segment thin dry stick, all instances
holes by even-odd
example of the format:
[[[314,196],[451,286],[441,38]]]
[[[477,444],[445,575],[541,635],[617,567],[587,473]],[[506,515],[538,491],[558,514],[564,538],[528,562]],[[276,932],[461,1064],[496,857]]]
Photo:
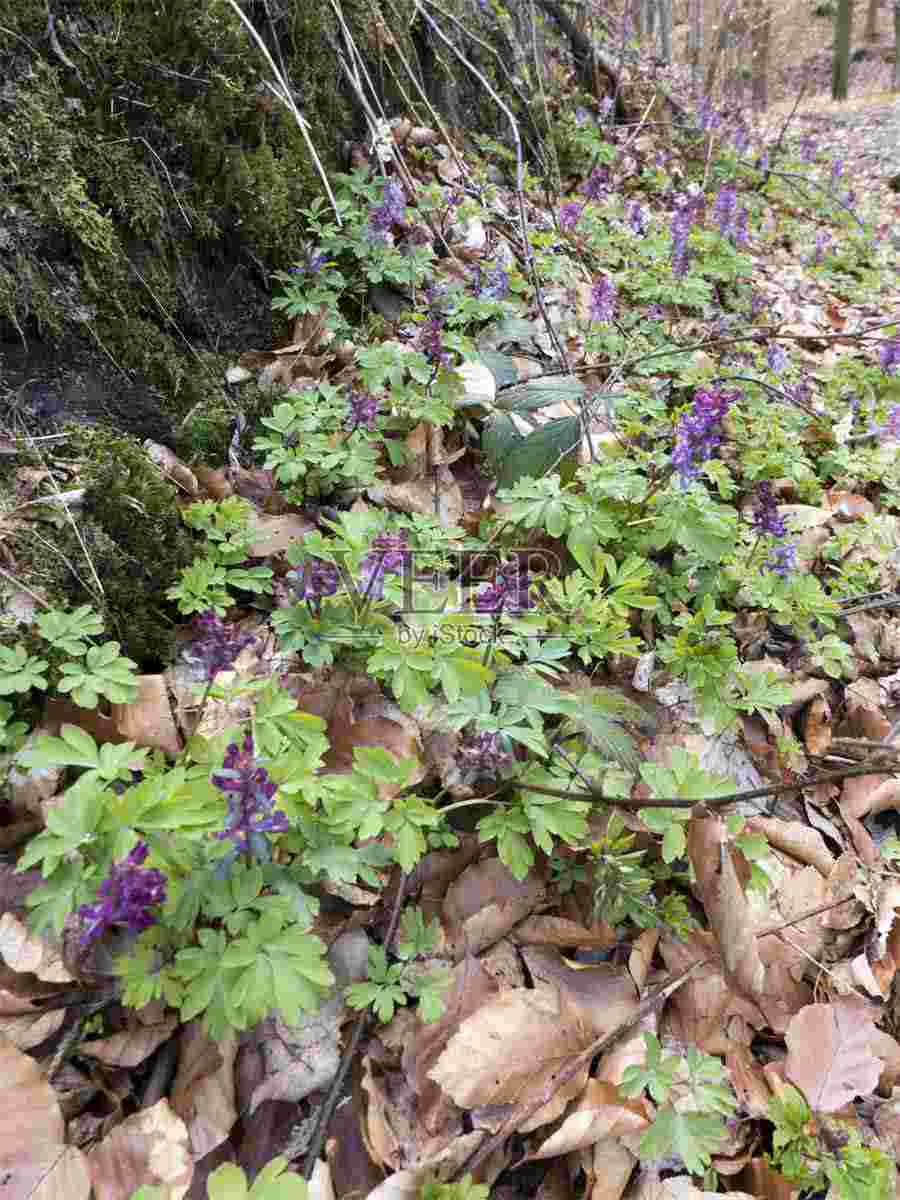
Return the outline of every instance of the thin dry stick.
[[[813,779],[748,790],[697,800],[681,798],[652,798],[644,799],[608,797],[599,788],[584,792],[554,788],[520,782],[514,782],[514,788],[569,800],[587,800],[631,810],[646,808],[669,808],[690,809],[702,807],[709,809],[716,809],[737,801],[773,796],[815,787],[821,783],[868,775],[889,775],[900,774],[900,765],[882,766],[871,764],[833,772],[825,772]]]
[[[514,115],[486,78],[447,37],[422,6],[422,0],[416,0],[417,10],[434,33],[478,80],[504,114],[510,125],[516,151],[516,195],[523,248],[537,302],[549,337],[556,351],[559,360],[565,370],[569,369],[567,357],[547,314],[529,240],[524,197],[524,163],[520,133]]]
[[[12,584],[19,590],[25,593],[41,605],[47,608],[51,607],[48,601],[40,596],[4,569],[0,568],[0,577],[4,578]]]
[[[331,1118],[338,1103],[343,1086],[357,1049],[371,1017],[371,1010],[367,1008],[361,1012],[328,1093],[319,1111],[304,1164],[303,1177],[308,1181],[312,1178],[327,1132]],[[388,948],[392,943],[399,923],[403,900],[405,896],[408,877],[404,872],[401,877],[394,903],[388,928],[383,945]]]
[[[264,56],[279,86],[277,90],[270,84],[270,89],[285,105],[293,115],[321,180],[332,207],[338,227],[342,227],[342,221],[338,207],[324,168],[309,134],[309,125],[298,109],[287,81],[275,63],[268,49],[255,28],[235,0],[226,1],[239,18]]]

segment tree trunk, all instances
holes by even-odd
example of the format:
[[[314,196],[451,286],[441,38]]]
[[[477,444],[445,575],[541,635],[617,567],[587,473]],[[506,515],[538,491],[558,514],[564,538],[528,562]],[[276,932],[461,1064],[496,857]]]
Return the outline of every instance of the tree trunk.
[[[671,62],[672,52],[671,42],[672,38],[672,0],[658,0],[659,7],[658,11],[659,25],[659,57],[662,62],[667,64]]]
[[[863,37],[865,42],[870,42],[876,40],[878,36],[877,27],[878,5],[878,0],[869,0],[865,28]]]
[[[894,18],[895,50],[894,69],[893,90],[900,91],[900,0],[894,0]]]
[[[835,18],[835,32],[833,58],[832,89],[832,99],[838,101],[846,100],[848,93],[849,63],[852,20],[852,0],[838,0],[838,6]]]
[[[689,58],[691,69],[692,91],[695,98],[699,96],[701,83],[701,65],[703,41],[703,9],[702,0],[689,0],[689,33],[688,38]]]
[[[751,33],[752,77],[752,95],[754,108],[759,112],[765,111],[768,104],[768,75],[771,17],[771,9],[766,3],[760,3],[756,7],[752,20]]]

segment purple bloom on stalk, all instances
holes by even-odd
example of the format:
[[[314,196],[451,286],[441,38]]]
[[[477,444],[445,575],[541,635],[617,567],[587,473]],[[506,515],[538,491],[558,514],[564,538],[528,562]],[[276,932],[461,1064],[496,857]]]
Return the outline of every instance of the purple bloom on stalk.
[[[725,237],[730,233],[736,210],[737,197],[736,188],[733,184],[725,184],[718,193],[713,206],[713,215],[718,225],[720,234]]]
[[[709,132],[718,128],[721,123],[721,114],[713,108],[709,97],[705,96],[701,98],[698,106],[696,117],[700,130],[704,132]]]
[[[97,902],[80,906],[78,914],[83,926],[79,939],[82,945],[88,945],[103,935],[109,927],[118,925],[126,927],[134,933],[139,933],[155,924],[157,919],[150,910],[164,902],[166,897],[166,877],[159,870],[141,867],[149,852],[145,842],[139,842],[124,860],[111,866],[109,874],[99,887]]]
[[[228,796],[229,805],[228,824],[222,831],[215,834],[217,840],[232,839],[241,850],[246,849],[252,834],[287,832],[289,826],[286,814],[274,810],[274,800],[278,786],[270,779],[267,771],[256,764],[254,742],[251,734],[247,734],[241,747],[233,743],[227,747],[222,769],[211,776],[211,782]]]
[[[814,253],[812,257],[812,261],[813,265],[819,265],[823,258],[826,249],[830,240],[829,234],[821,229],[817,234],[815,244]]]
[[[733,145],[736,152],[739,155],[743,154],[749,146],[749,132],[745,125],[739,125],[735,131],[733,138]]]
[[[256,641],[255,636],[241,631],[234,625],[225,624],[212,610],[196,618],[192,624],[196,636],[188,651],[189,657],[202,665],[205,680],[211,682],[219,672],[230,669],[242,651]]]
[[[831,171],[831,179],[832,185],[836,184],[843,174],[844,166],[843,160],[840,157],[833,160]]]
[[[767,481],[762,481],[757,487],[754,499],[754,509],[752,521],[753,528],[760,534],[769,534],[777,538],[785,537],[786,527],[784,519],[778,512],[776,500],[772,492],[771,484]]]
[[[779,376],[786,368],[788,364],[788,357],[784,349],[777,343],[773,343],[768,347],[766,358],[768,368]]]
[[[477,612],[499,614],[503,611],[516,612],[530,609],[534,603],[529,593],[530,583],[526,568],[516,560],[501,565],[493,584],[488,585],[474,597],[474,605]]]
[[[289,585],[300,601],[305,601],[318,612],[321,608],[322,597],[335,595],[339,587],[340,577],[336,566],[320,558],[312,558],[301,566],[287,573],[285,577]]]
[[[598,201],[603,200],[609,188],[609,169],[605,166],[599,166],[594,168],[587,180],[581,186],[580,190],[589,200]]]
[[[768,170],[770,158],[769,150],[765,148],[758,157],[755,164],[756,169],[763,172]]]
[[[633,233],[639,236],[645,235],[648,227],[648,213],[638,201],[634,201],[629,206],[627,212],[627,221]]]
[[[687,274],[690,258],[688,239],[691,228],[702,204],[702,198],[692,197],[688,195],[680,195],[675,198],[675,206],[672,218],[670,232],[672,240],[671,259],[672,270],[675,277],[682,278]]]
[[[681,485],[684,489],[698,476],[701,465],[711,457],[722,441],[721,424],[732,403],[738,399],[739,393],[725,391],[721,389],[697,389],[691,409],[680,418],[676,427],[676,440],[671,462],[681,477]]]
[[[476,267],[476,280],[477,298],[482,299],[501,300],[509,293],[509,276],[506,270],[498,264],[482,276],[481,267]]]
[[[900,405],[894,405],[888,412],[887,419],[884,430],[889,436],[900,441]]]
[[[751,319],[755,320],[766,307],[768,302],[766,296],[761,292],[754,290],[751,299]]]
[[[742,206],[737,213],[730,232],[733,243],[737,246],[747,244],[748,240],[748,223],[749,213],[746,207]]]
[[[465,768],[483,773],[497,774],[501,770],[511,767],[514,762],[513,754],[503,748],[499,733],[481,733],[467,736],[460,744],[458,754],[461,764]]]
[[[897,335],[881,344],[879,351],[879,360],[881,368],[888,375],[896,374],[900,365],[900,335]]]
[[[580,221],[584,206],[575,200],[562,205],[559,211],[559,224],[561,229],[565,232],[570,232],[574,230]]]
[[[792,542],[785,542],[776,546],[772,555],[766,564],[767,569],[783,577],[787,576],[796,566],[796,545]]]
[[[606,95],[599,100],[599,105],[601,116],[604,118],[608,116],[612,110],[614,105],[614,100],[612,96]]]
[[[326,264],[327,260],[327,255],[322,251],[314,251],[311,246],[306,251],[300,263],[291,269],[291,273],[300,276],[313,276],[319,273]]]
[[[368,225],[371,240],[389,243],[393,241],[392,228],[404,221],[406,209],[406,198],[403,188],[394,180],[386,182],[381,204],[370,209]]]
[[[374,429],[379,407],[379,403],[376,397],[365,391],[351,390],[347,396],[348,413],[345,423],[345,429],[352,432],[361,427],[370,430]]]
[[[817,151],[817,143],[810,133],[801,138],[800,149],[800,156],[803,162],[811,163],[815,160]]]
[[[617,291],[614,279],[608,275],[601,275],[592,287],[590,300],[589,317],[592,322],[601,323],[608,323],[613,321],[615,314]]]
[[[379,533],[372,541],[370,553],[363,559],[361,566],[361,581],[364,593],[369,597],[380,598],[383,592],[383,577],[388,574],[401,574],[405,565],[411,561],[411,552],[408,546],[406,533],[403,531],[398,534]]]

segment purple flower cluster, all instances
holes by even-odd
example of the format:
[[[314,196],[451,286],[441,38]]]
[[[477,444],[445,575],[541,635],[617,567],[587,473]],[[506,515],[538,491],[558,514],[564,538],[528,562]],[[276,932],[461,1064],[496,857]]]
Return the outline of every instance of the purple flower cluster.
[[[509,291],[509,277],[508,272],[499,263],[483,274],[480,267],[476,267],[476,280],[475,285],[477,298],[485,300],[501,300],[506,297]]]
[[[788,356],[785,350],[777,343],[773,343],[767,348],[766,360],[768,368],[777,375],[781,375],[788,365]]]
[[[588,199],[597,202],[603,200],[608,192],[610,184],[610,173],[608,167],[601,165],[594,168],[586,181],[581,185],[580,190]]]
[[[745,206],[738,209],[736,187],[732,184],[726,184],[720,190],[713,205],[713,213],[721,235],[729,238],[737,245],[746,244],[748,235],[747,231],[748,211]]]
[[[900,365],[900,334],[882,343],[879,350],[879,360],[881,368],[888,375],[896,374]]]
[[[590,322],[603,323],[609,323],[614,320],[617,300],[617,289],[615,281],[612,276],[602,274],[592,286],[590,297],[589,316]]]
[[[558,217],[560,228],[564,232],[572,232],[577,226],[581,218],[584,209],[584,205],[576,201],[572,201],[564,204],[560,207]]]
[[[758,534],[769,534],[777,538],[785,537],[786,532],[785,519],[778,513],[777,502],[772,491],[771,485],[767,480],[758,484],[754,501],[754,510],[751,524]]]
[[[735,151],[738,155],[742,155],[747,149],[750,141],[749,132],[745,125],[739,124],[735,130],[733,137],[733,146]]]
[[[831,170],[831,180],[832,186],[836,185],[838,180],[842,177],[844,169],[844,161],[840,158],[835,158],[832,163]]]
[[[682,487],[686,488],[699,473],[700,466],[711,457],[722,441],[721,425],[730,407],[739,397],[739,393],[716,389],[697,389],[691,409],[677,422],[675,446],[672,455],[672,464],[680,475]]]
[[[820,230],[817,234],[815,243],[814,252],[811,261],[813,265],[819,265],[822,261],[826,249],[830,241],[830,236],[825,230]]]
[[[123,861],[113,864],[107,877],[100,885],[97,902],[81,906],[77,912],[83,926],[80,936],[81,945],[88,945],[99,938],[112,926],[124,926],[136,934],[156,924],[156,917],[150,910],[164,902],[166,897],[166,877],[157,869],[143,868],[141,864],[146,860],[148,849],[144,842],[139,842]]]
[[[228,825],[214,836],[219,840],[232,839],[240,850],[246,849],[253,834],[287,832],[289,826],[286,814],[273,810],[277,786],[270,778],[266,770],[256,764],[253,736],[248,732],[241,747],[234,743],[228,746],[221,771],[212,774],[211,782],[228,796],[229,804]]]
[[[633,233],[639,236],[644,236],[648,230],[649,219],[647,210],[637,201],[633,201],[628,208],[626,216],[626,220]]]
[[[255,636],[241,631],[234,625],[226,624],[211,610],[194,619],[193,626],[195,638],[188,650],[189,658],[201,664],[205,680],[212,682],[220,671],[231,669],[241,652],[256,641]]]
[[[411,562],[411,552],[408,545],[405,530],[397,534],[384,533],[376,535],[371,544],[371,549],[361,563],[361,582],[365,595],[374,598],[380,598],[383,593],[384,576],[388,574],[402,574],[404,567]]]
[[[713,108],[710,98],[704,95],[700,100],[696,113],[696,118],[699,129],[703,132],[710,132],[718,128],[721,124],[722,119],[720,113]]]
[[[370,209],[368,224],[369,236],[372,241],[389,244],[393,242],[393,227],[403,223],[406,212],[406,198],[403,188],[394,180],[386,182],[381,204]]]
[[[305,252],[301,261],[290,270],[292,274],[302,277],[311,277],[319,273],[327,263],[327,254],[322,251],[316,251],[310,246]]]
[[[317,613],[321,611],[321,601],[323,597],[336,594],[340,581],[339,571],[335,565],[319,558],[311,558],[301,566],[287,573],[285,578],[292,590],[300,601],[306,601]]]
[[[688,241],[691,228],[703,211],[704,203],[703,195],[699,191],[692,194],[681,194],[675,197],[670,231],[672,240],[671,259],[672,270],[676,278],[683,278],[687,273],[690,261],[690,252]]]
[[[349,390],[347,397],[348,412],[345,423],[345,429],[350,432],[359,428],[374,429],[379,407],[379,403],[376,397],[365,391],[359,390]]]
[[[780,576],[785,577],[796,567],[797,546],[792,542],[784,542],[776,546],[766,565],[767,569]]]
[[[807,134],[801,139],[800,146],[800,157],[802,161],[809,163],[814,162],[817,154],[817,145],[816,141],[811,134]]]
[[[474,598],[474,607],[478,613],[499,615],[504,610],[512,613],[524,611],[533,607],[534,602],[529,593],[530,582],[526,566],[515,560],[500,565],[493,583],[484,587]]]
[[[900,405],[894,405],[889,409],[884,430],[889,436],[900,441]]]
[[[458,754],[460,765],[465,769],[493,775],[512,766],[514,762],[513,754],[504,749],[498,732],[468,735],[460,744]]]

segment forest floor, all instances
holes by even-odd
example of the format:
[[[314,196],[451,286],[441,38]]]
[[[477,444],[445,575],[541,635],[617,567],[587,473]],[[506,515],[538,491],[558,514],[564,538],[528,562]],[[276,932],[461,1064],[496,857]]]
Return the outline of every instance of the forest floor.
[[[644,1200],[772,1200],[830,1190],[844,1200],[893,1200],[900,1144],[900,196],[894,188],[900,100],[875,91],[838,108],[812,93],[781,138],[790,97],[754,125],[693,112],[683,127],[615,126],[555,99],[560,194],[529,175],[520,191],[507,146],[447,147],[438,132],[402,118],[353,176],[332,179],[340,222],[326,199],[303,219],[304,249],[273,286],[290,331],[276,347],[236,346],[227,384],[237,411],[224,461],[180,460],[169,445],[118,441],[112,454],[82,427],[5,430],[0,731],[9,785],[0,812],[0,1197],[16,1200],[242,1200],[286,1200]],[[88,523],[104,504],[118,517],[118,564],[171,634],[172,653],[142,672],[102,630],[109,548]],[[75,611],[50,603],[19,550],[31,538],[64,564],[87,598]],[[168,585],[144,597],[142,574],[186,539],[189,552]],[[144,562],[128,536],[147,529]]]

